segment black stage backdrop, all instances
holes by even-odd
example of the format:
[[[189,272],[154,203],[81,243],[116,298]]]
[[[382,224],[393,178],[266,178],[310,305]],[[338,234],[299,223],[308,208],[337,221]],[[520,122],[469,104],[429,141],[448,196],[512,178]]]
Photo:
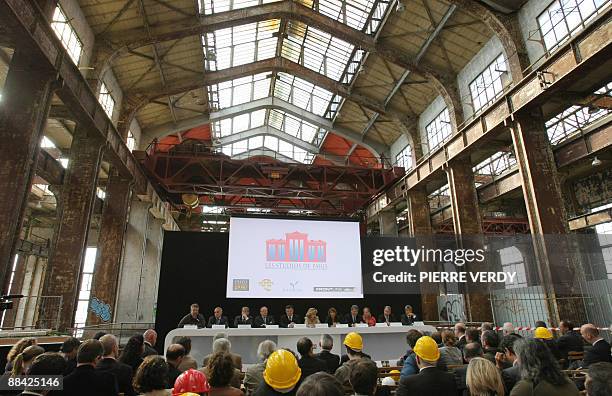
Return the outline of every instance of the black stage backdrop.
[[[164,237],[155,326],[158,333],[158,348],[161,352],[166,334],[177,326],[180,319],[189,312],[190,305],[195,302],[199,304],[201,313],[208,319],[216,306],[222,306],[224,315],[231,321],[239,314],[242,306],[249,306],[253,317],[259,314],[259,306],[266,305],[277,321],[284,312],[284,305],[293,304],[297,314],[303,316],[309,307],[318,308],[320,321],[324,321],[329,307],[335,307],[341,315],[348,313],[351,305],[369,306],[376,317],[381,314],[385,305],[390,305],[398,319],[403,310],[404,305],[409,304],[413,306],[417,317],[421,317],[420,295],[365,294],[363,299],[250,299],[226,298],[227,263],[228,255],[229,233],[187,232],[170,232],[166,231]]]

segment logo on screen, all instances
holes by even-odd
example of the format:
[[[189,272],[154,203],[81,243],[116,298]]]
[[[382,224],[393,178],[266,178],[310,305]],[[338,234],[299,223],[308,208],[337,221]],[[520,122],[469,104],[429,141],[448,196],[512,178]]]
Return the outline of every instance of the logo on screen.
[[[249,279],[233,279],[233,291],[249,291]]]
[[[320,240],[309,240],[306,233],[297,232],[287,233],[285,239],[272,239],[266,240],[266,256],[268,261],[273,262],[311,262],[313,263],[326,262],[326,252],[327,242]]]
[[[259,284],[264,290],[269,292],[270,290],[271,292],[273,284],[272,280],[268,279],[264,279],[260,281]]]

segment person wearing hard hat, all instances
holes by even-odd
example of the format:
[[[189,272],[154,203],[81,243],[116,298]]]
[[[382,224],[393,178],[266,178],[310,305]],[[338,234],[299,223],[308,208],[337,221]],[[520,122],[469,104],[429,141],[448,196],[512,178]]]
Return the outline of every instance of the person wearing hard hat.
[[[457,393],[457,386],[453,374],[437,368],[437,363],[440,357],[440,352],[437,344],[435,340],[428,336],[423,336],[417,340],[414,350],[419,371],[417,375],[402,377],[396,395],[399,396],[420,396],[418,395],[429,396],[433,395],[440,396],[455,396]]]
[[[172,396],[191,394],[204,394],[210,391],[210,386],[205,375],[201,372],[194,369],[189,369],[184,372],[176,379],[172,392]]]
[[[284,349],[278,349],[269,356],[266,362],[266,366],[263,373],[264,380],[254,393],[253,396],[295,395],[300,381],[302,373],[295,356],[291,351]]]
[[[343,363],[336,371],[334,375],[342,384],[348,384],[350,375],[350,362],[364,358],[370,359],[369,355],[363,353],[363,339],[357,332],[350,332],[345,337],[343,343],[347,351],[346,359],[343,355]]]
[[[556,341],[553,338],[553,334],[548,328],[544,327],[537,327],[534,332],[534,338],[539,340],[543,342],[548,348],[553,355],[557,360],[561,359],[561,354],[558,349]]]

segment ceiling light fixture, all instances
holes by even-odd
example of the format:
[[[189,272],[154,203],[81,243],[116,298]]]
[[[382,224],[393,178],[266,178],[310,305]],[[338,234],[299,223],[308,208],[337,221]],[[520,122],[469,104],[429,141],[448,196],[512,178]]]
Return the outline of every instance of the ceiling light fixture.
[[[602,161],[596,156],[595,156],[591,164],[594,167],[600,166],[602,163]]]

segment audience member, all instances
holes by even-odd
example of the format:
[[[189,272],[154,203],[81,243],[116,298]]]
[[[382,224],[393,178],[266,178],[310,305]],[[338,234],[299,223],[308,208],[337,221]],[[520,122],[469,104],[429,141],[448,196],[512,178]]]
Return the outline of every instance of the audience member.
[[[580,328],[580,332],[585,341],[592,345],[592,347],[585,351],[582,367],[586,368],[590,366],[591,364],[599,362],[612,362],[611,347],[607,341],[600,336],[599,331],[593,324],[585,324]]]
[[[505,393],[501,375],[499,371],[492,362],[491,363],[488,359],[476,357],[470,361],[467,370],[467,385],[470,396],[504,396]]]
[[[198,367],[197,361],[190,355],[191,349],[191,338],[184,336],[182,336],[175,339],[174,343],[181,345],[185,351],[185,355],[182,360],[178,367],[179,371],[183,372],[189,369],[197,369]]]
[[[107,334],[99,339],[103,349],[103,355],[101,360],[97,364],[95,368],[98,372],[105,372],[113,374],[116,378],[119,392],[127,396],[131,396],[136,395],[132,385],[133,371],[129,365],[117,361],[118,353],[119,355],[118,340],[113,334]]]
[[[511,334],[504,336],[500,344],[500,352],[497,353],[495,358],[497,367],[501,370],[502,378],[504,382],[504,386],[507,394],[509,394],[513,387],[520,379],[520,373],[516,354],[514,350],[514,345],[515,341],[522,338],[515,334]]]
[[[549,349],[555,358],[555,359],[559,360],[561,357],[552,333],[548,328],[542,327],[537,327],[534,332],[534,338],[539,340],[545,344]]]
[[[313,342],[307,337],[303,337],[298,340],[297,345],[297,349],[300,356],[298,363],[302,373],[302,379],[306,378],[312,374],[322,371],[327,371],[327,366],[326,362],[315,357],[313,350],[314,346]]]
[[[585,384],[586,396],[608,396],[612,395],[612,363],[606,362],[601,362],[597,363],[594,363],[590,365],[586,375]]]
[[[279,326],[282,328],[293,328],[295,324],[299,324],[303,323],[303,322],[299,315],[296,315],[293,305],[287,305],[285,308],[285,314],[282,315],[279,322]]]
[[[362,319],[359,315],[359,307],[356,305],[352,305],[350,309],[350,313],[348,313],[345,317],[344,323],[348,324],[349,326],[354,327],[355,324],[362,323]]]
[[[392,309],[389,305],[385,306],[383,310],[383,314],[379,315],[378,320],[379,323],[385,323],[389,326],[391,322],[396,322],[396,318],[395,317],[392,313]]]
[[[184,316],[176,326],[180,328],[186,325],[194,325],[198,327],[198,328],[202,328],[206,327],[206,321],[203,315],[199,313],[199,305],[196,303],[190,305],[190,313]]]
[[[548,327],[544,321],[536,321],[535,324],[535,328],[541,327],[548,328]]]
[[[142,355],[143,358],[147,356],[159,354],[157,350],[154,348],[156,344],[157,339],[157,335],[156,331],[152,329],[148,329],[143,333],[144,345],[144,351]]]
[[[376,324],[376,320],[374,316],[372,315],[369,307],[364,307],[363,310],[362,322],[367,324],[370,327],[374,327]]]
[[[93,396],[114,396],[118,395],[118,387],[116,378],[113,374],[106,372],[96,371],[95,368],[102,358],[104,350],[101,342],[95,339],[91,339],[83,342],[80,346],[77,353],[77,366],[73,372],[64,378],[63,383],[63,391],[62,395],[69,396],[80,396],[84,395]]]
[[[240,325],[252,325],[253,323],[253,319],[250,315],[250,311],[249,307],[244,306],[241,310],[241,314],[236,316],[234,319],[234,327],[236,328]]]
[[[485,358],[495,364],[495,356],[499,351],[498,347],[499,345],[499,339],[496,332],[492,330],[484,330],[481,335],[481,343],[484,353],[484,358]]]
[[[212,328],[213,325],[222,325],[226,327],[226,328],[229,327],[229,322],[227,317],[223,315],[223,309],[218,306],[214,308],[213,315],[209,317],[207,324],[207,328]]]
[[[276,344],[270,340],[265,340],[260,343],[258,347],[257,354],[259,361],[258,363],[249,366],[246,371],[244,379],[244,384],[247,391],[249,393],[255,390],[263,381],[263,374],[268,357],[276,350]]]
[[[143,362],[139,367],[134,377],[133,384],[135,390],[144,396],[160,396],[169,394],[168,392],[164,392],[164,390],[172,386],[167,384],[168,374],[168,365],[162,356],[158,355],[152,355],[145,358]]]
[[[401,377],[399,386],[396,395],[399,396],[420,396],[418,395],[429,396],[433,395],[440,396],[456,396],[457,390],[455,380],[452,374],[441,370],[436,367],[441,354],[436,343],[430,336],[422,336],[416,343],[414,350],[416,357],[416,361],[419,368],[419,373],[415,375]]]
[[[214,354],[207,365],[208,381],[210,385],[208,396],[242,396],[243,394],[239,388],[240,384],[238,381],[238,388],[231,385],[232,380],[235,376],[235,371],[237,371],[233,366],[232,358],[229,354],[225,352]]]
[[[510,322],[505,322],[502,327],[502,331],[504,336],[512,334],[516,334],[515,331],[514,325]]]
[[[584,341],[579,332],[575,331],[573,323],[567,320],[560,321],[559,330],[562,335],[557,339],[557,347],[560,357],[565,360],[564,366],[568,367],[568,358],[569,352],[584,352]]]
[[[406,338],[408,345],[408,350],[406,354],[403,359],[403,366],[401,370],[401,377],[417,374],[419,370],[416,362],[416,358],[414,352],[414,347],[419,338],[420,338],[424,335],[416,329],[412,329],[407,332]]]
[[[202,366],[204,367],[208,365],[208,360],[215,354],[221,352],[225,352],[229,354],[232,358],[233,363],[235,368],[242,371],[242,358],[239,354],[231,353],[231,343],[227,337],[229,336],[223,333],[215,335],[212,347],[212,353],[204,357]]]
[[[455,346],[462,350],[463,350],[463,348],[467,343],[465,336],[466,331],[466,327],[464,323],[460,322],[454,325],[454,333],[458,340]]]
[[[276,323],[272,315],[269,315],[268,309],[265,305],[260,308],[260,315],[255,318],[253,322],[253,327],[255,328],[259,328],[264,327],[268,325],[276,325]]]
[[[441,333],[441,337],[443,346],[440,348],[440,355],[441,353],[440,361],[444,363],[446,366],[451,365],[459,365],[463,364],[463,359],[461,350],[455,346],[457,341],[457,340],[453,332],[449,330],[446,330]]]
[[[469,395],[467,384],[467,370],[468,366],[457,367],[453,372],[459,396],[460,394],[465,396]],[[482,348],[480,344],[473,342],[475,343],[466,344],[463,350],[463,357],[466,363],[470,364],[469,363],[472,359],[477,358],[483,358],[483,352]]]
[[[132,369],[134,373],[143,361],[142,355],[144,350],[144,340],[142,335],[136,335],[129,338],[127,343],[124,347],[119,359],[120,362],[129,365]]]
[[[51,352],[47,352],[37,356],[33,361],[28,371],[28,375],[35,376],[61,376],[66,370],[67,363],[65,359],[61,354]],[[50,391],[33,390],[26,387],[25,391],[20,395],[25,396],[29,395],[34,396],[43,396],[55,394],[61,394],[61,393]]]
[[[96,332],[92,338],[92,339],[96,340],[100,340],[100,338],[107,334],[105,331],[99,331],[97,332]]]
[[[467,343],[470,343],[475,342],[480,344],[481,343],[480,334],[479,330],[475,328],[469,328],[467,329],[466,330],[465,335]]]
[[[254,396],[295,396],[301,376],[301,371],[294,353],[284,349],[279,349],[272,353],[267,360],[263,375],[264,380],[254,393]]]
[[[341,383],[332,375],[328,373],[319,372],[312,375],[303,381],[297,391],[296,396],[344,396],[345,393]]]
[[[514,342],[514,348],[517,357],[521,378],[512,389],[510,396],[578,396],[579,392],[575,385],[561,370],[559,364],[545,344],[539,340],[535,339],[519,339]]]
[[[13,363],[17,356],[26,348],[33,345],[36,345],[37,343],[35,338],[27,337],[21,339],[16,343],[13,346],[9,351],[6,358],[7,362],[5,366],[5,372],[11,373],[13,368]]]
[[[331,351],[333,348],[333,338],[328,334],[323,334],[320,339],[319,344],[321,348],[321,352],[316,355],[317,358],[325,362],[327,369],[326,371],[331,374],[334,374],[340,364],[340,357],[337,355],[332,353]]]
[[[494,327],[492,323],[488,322],[483,322],[481,325],[481,332],[490,331],[488,330],[493,331],[494,329]]]
[[[65,359],[67,364],[65,369],[64,376],[70,374],[76,367],[76,358],[79,347],[81,343],[78,339],[74,337],[70,337],[62,343],[60,350],[60,355]]]
[[[171,385],[173,384],[181,373],[181,372],[178,368],[182,361],[185,355],[185,350],[183,346],[179,344],[172,344],[167,347],[166,353],[166,361],[168,365],[168,378],[167,383]]]
[[[194,369],[188,369],[179,376],[176,380],[173,386],[173,395],[181,395],[185,393],[207,394],[210,390],[210,386],[205,375],[201,372]]]
[[[416,316],[413,311],[413,307],[410,305],[406,305],[404,308],[404,314],[402,314],[400,319],[402,324],[403,325],[412,325],[416,319]]]
[[[339,367],[334,374],[335,376],[343,385],[348,383],[350,376],[350,369],[349,364],[352,360],[356,360],[370,357],[363,353],[363,341],[362,336],[355,332],[349,332],[345,337],[343,343],[346,349],[348,360],[342,364]]]
[[[434,339],[439,348],[442,346],[442,339],[441,332],[439,331],[433,331],[429,336]]]
[[[13,368],[11,374],[13,377],[17,376],[21,376],[26,374],[30,366],[35,358],[45,352],[43,348],[37,345],[31,345],[24,349],[21,353],[17,355],[13,362]]]
[[[377,388],[378,372],[376,364],[369,359],[362,359],[357,361],[352,365],[350,375],[349,382],[354,392],[354,395],[362,395],[373,396]]]
[[[333,307],[332,307],[328,309],[328,311],[327,316],[325,320],[329,327],[336,327],[337,324],[341,323],[337,310]]]

